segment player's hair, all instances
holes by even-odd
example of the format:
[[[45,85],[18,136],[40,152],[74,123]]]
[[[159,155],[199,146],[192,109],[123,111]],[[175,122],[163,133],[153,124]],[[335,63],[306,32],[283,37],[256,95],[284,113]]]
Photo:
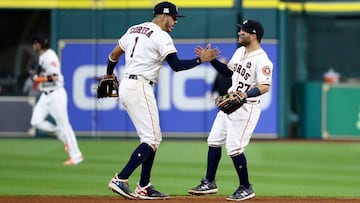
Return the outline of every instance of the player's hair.
[[[48,49],[50,47],[49,44],[49,40],[47,36],[43,33],[36,33],[32,35],[31,40],[32,43],[38,42],[41,46],[41,49]]]
[[[48,39],[46,39],[44,43],[41,43],[41,48],[44,49],[48,49],[50,47]]]

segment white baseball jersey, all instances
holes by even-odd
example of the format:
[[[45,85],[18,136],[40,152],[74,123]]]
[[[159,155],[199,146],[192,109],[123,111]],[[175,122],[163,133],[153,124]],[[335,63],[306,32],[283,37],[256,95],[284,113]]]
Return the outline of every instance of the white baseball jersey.
[[[64,87],[64,79],[61,73],[61,65],[58,57],[52,49],[48,49],[39,56],[39,64],[43,69],[41,76],[45,76],[56,74],[58,75],[59,79],[55,81],[49,82],[45,82],[40,84],[40,89],[42,93],[39,99],[34,108],[31,120],[31,125],[43,131],[55,133],[55,134],[64,144],[68,146],[69,150],[68,152],[71,159],[76,162],[83,159],[79,148],[76,139],[75,134],[69,121],[67,107],[68,98]],[[54,118],[56,125],[49,122],[46,118],[49,114]]]
[[[232,80],[232,85],[227,92],[236,91],[246,92],[257,84],[266,84],[271,85],[273,64],[272,63],[263,49],[259,49],[248,54],[245,54],[245,47],[239,47],[236,51],[231,59],[228,64],[228,68],[233,71]],[[249,98],[249,100],[254,101],[259,100],[260,96],[257,97]]]
[[[208,138],[208,146],[219,146],[226,145],[227,154],[231,156],[243,153],[244,149],[248,144],[256,126],[261,114],[260,96],[246,99],[248,102],[234,112],[228,115],[221,111],[219,111],[215,119]],[[227,67],[233,71],[232,80],[232,85],[227,92],[237,91],[246,92],[257,84],[266,84],[271,85],[273,64],[272,63],[263,49],[257,50],[245,55],[245,47],[241,47],[236,50]]]
[[[156,82],[158,78],[160,68],[161,68],[164,62],[165,57],[170,53],[177,52],[172,39],[168,33],[162,30],[159,26],[152,22],[146,22],[141,24],[130,27],[127,31],[118,41],[119,45],[125,52],[125,57],[126,63],[124,71],[124,74],[129,74],[140,75],[144,77],[149,80]]]
[[[46,91],[53,90],[64,86],[64,79],[62,74],[61,71],[61,64],[57,55],[52,49],[47,49],[44,53],[39,56],[39,64],[42,68],[41,76],[45,76],[56,74],[58,75],[59,79],[55,81],[41,83],[40,86],[40,90],[42,91]]]
[[[147,22],[130,27],[127,31],[118,41],[119,46],[125,51],[125,58],[126,64],[123,72],[124,76],[120,83],[119,90],[120,94],[119,97],[122,105],[123,105],[136,128],[141,143],[146,143],[152,146],[158,147],[162,139],[162,135],[160,125],[158,109],[152,84],[148,83],[151,81],[156,82],[158,78],[160,69],[162,66],[167,55],[171,53],[177,52],[172,39],[168,33],[162,30],[159,26],[152,22]],[[136,78],[130,78],[129,75],[136,75]]]

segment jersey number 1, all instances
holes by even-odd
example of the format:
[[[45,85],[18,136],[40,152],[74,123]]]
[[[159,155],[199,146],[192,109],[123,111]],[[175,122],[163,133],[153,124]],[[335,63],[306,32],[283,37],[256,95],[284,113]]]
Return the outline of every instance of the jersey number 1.
[[[135,43],[132,50],[130,57],[132,58],[134,53],[135,48],[137,44],[139,37],[136,37],[135,39]]]

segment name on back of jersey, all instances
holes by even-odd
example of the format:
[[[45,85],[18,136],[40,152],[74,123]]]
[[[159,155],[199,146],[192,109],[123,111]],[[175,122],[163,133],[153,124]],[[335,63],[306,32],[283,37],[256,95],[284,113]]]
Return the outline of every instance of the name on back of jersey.
[[[141,26],[137,26],[132,28],[131,28],[130,32],[131,34],[135,33],[142,34],[150,38],[150,37],[154,31],[147,27]]]

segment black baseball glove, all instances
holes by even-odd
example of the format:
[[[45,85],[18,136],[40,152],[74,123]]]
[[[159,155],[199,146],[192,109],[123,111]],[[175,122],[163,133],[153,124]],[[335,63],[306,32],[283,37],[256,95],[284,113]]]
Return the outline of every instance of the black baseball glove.
[[[227,114],[231,114],[232,113],[241,107],[246,101],[245,97],[243,96],[239,93],[235,92],[232,92],[225,95],[220,96],[215,99],[215,104],[219,109]]]
[[[43,69],[40,65],[38,60],[38,56],[35,56],[31,58],[28,63],[26,69],[28,73],[31,77],[35,75],[40,75],[40,74],[43,70]]]
[[[116,76],[114,75],[107,75],[103,77],[96,77],[94,78],[98,81],[97,92],[97,98],[114,97],[119,97],[119,81],[118,81]]]

